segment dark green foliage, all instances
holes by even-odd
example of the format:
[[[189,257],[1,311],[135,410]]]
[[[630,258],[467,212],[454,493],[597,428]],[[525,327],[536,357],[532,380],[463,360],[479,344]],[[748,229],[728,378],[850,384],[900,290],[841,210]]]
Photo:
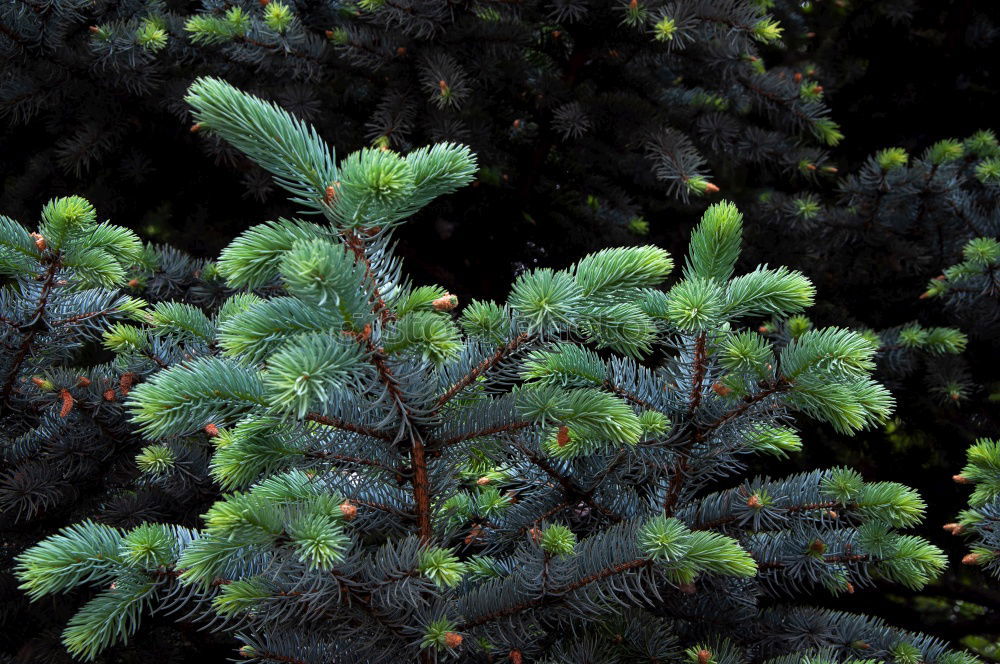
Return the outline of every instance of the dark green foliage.
[[[169,441],[178,473],[143,473],[144,442],[122,405],[132,388],[152,373],[198,351],[158,321],[162,304],[145,312],[145,302],[118,290],[135,270],[146,279],[147,265],[151,284],[160,284],[159,269],[148,262],[153,255],[180,257],[168,252],[144,251],[137,237],[125,228],[97,222],[95,209],[82,197],[56,198],[44,207],[36,234],[7,217],[0,217],[0,451],[0,529],[4,532],[0,584],[4,588],[0,619],[4,632],[26,636],[5,640],[4,651],[36,654],[50,648],[51,627],[66,616],[28,608],[11,575],[12,558],[47,534],[80,518],[98,518],[108,524],[129,528],[151,518],[191,522],[214,492],[208,485],[204,438]],[[145,320],[150,315],[165,334],[125,334],[130,322]],[[101,349],[102,339],[120,353],[114,356]]]
[[[226,138],[240,138],[252,153],[265,141],[246,140],[251,127],[272,126],[274,143],[293,147],[289,162],[257,156],[303,202],[326,215],[325,225],[285,220],[249,229],[224,251],[217,268],[231,286],[272,284],[269,293],[232,295],[213,320],[182,308],[156,305],[149,321],[222,351],[162,370],[131,392],[132,420],[155,442],[210,429],[215,436],[212,475],[231,490],[207,511],[201,531],[150,523],[126,530],[86,521],[63,530],[19,557],[21,585],[34,599],[86,585],[104,588],[71,619],[63,636],[70,651],[87,659],[132,634],[149,609],[179,609],[239,636],[242,657],[260,662],[391,661],[684,661],[734,664],[746,659],[847,662],[862,654],[884,661],[959,664],[976,660],[926,636],[904,632],[861,616],[807,608],[813,592],[854,593],[882,581],[919,589],[944,567],[942,552],[919,537],[899,532],[920,522],[925,505],[918,493],[898,483],[869,482],[847,467],[771,479],[740,477],[751,454],[784,456],[802,445],[792,423],[806,415],[847,434],[885,422],[893,399],[871,376],[877,345],[861,334],[834,327],[805,331],[780,348],[740,326],[747,317],[796,314],[813,303],[813,285],[798,271],[762,268],[734,277],[742,233],[742,216],[729,202],[710,207],[693,235],[682,278],[663,290],[673,263],[665,251],[652,247],[605,249],[561,270],[538,269],[518,277],[505,304],[472,303],[457,317],[455,296],[402,280],[384,225],[470,179],[474,162],[466,149],[449,144],[409,154],[353,155],[330,169],[358,185],[351,195],[323,197],[326,187],[307,166],[328,151],[306,140],[310,131],[281,112],[220,82],[198,81],[189,98],[197,110],[218,109],[210,127]],[[169,469],[169,453],[150,449],[145,464]]]

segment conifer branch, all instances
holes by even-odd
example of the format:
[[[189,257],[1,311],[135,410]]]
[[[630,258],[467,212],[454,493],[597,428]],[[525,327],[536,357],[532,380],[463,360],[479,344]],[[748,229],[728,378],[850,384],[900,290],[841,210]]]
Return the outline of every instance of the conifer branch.
[[[480,376],[484,374],[532,338],[528,333],[522,333],[509,341],[492,355],[481,362],[458,381],[436,401],[436,410],[443,406],[466,387],[471,384]]]

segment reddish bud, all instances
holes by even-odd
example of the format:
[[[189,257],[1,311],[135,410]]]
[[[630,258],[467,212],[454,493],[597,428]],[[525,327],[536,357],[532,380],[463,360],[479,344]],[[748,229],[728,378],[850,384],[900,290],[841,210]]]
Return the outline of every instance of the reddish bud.
[[[678,588],[681,592],[688,595],[694,595],[697,591],[697,586],[692,582],[679,584]]]
[[[270,2],[270,0],[259,0],[260,7],[261,6],[267,6]]]
[[[461,635],[455,632],[450,632],[450,631],[444,634],[444,641],[445,645],[449,648],[458,648],[462,644],[463,638]]]
[[[813,553],[821,554],[825,553],[827,547],[823,541],[819,539],[814,539],[809,545],[808,550]]]
[[[962,563],[968,565],[979,565],[981,556],[979,554],[975,553],[971,553],[966,555],[962,558]]]
[[[749,498],[747,502],[747,506],[756,509],[763,507],[763,503],[758,495],[754,494]]]
[[[836,519],[839,518],[839,514],[836,511],[830,510],[827,511],[827,516],[832,519]]]
[[[560,39],[561,37],[561,31],[557,30],[553,30],[551,34],[554,39]]]
[[[523,664],[523,658],[522,653],[518,650],[511,650],[508,655],[511,664]]]
[[[484,476],[477,479],[476,484],[479,486],[484,486],[490,484],[492,480],[488,476]]]
[[[806,169],[810,171],[816,171],[817,169],[816,165],[811,163],[805,166]]]
[[[86,387],[90,386],[92,381],[88,378],[84,376],[77,376],[77,386],[82,387]]]
[[[116,395],[113,389],[108,389],[103,393],[103,397],[106,401],[110,402],[114,402],[116,399]]]
[[[327,39],[332,39],[334,36],[334,31],[329,29],[324,31],[324,33]]]
[[[191,133],[195,133],[199,132],[202,128],[202,124],[199,122],[194,124],[190,127],[190,131]]]
[[[569,430],[567,426],[561,426],[557,433],[556,441],[558,446],[562,447],[571,441],[570,440]]]
[[[712,389],[718,396],[723,397],[728,396],[732,391],[732,389],[725,385],[719,382],[715,382],[712,386]]]
[[[845,589],[848,594],[852,594],[856,591],[852,583],[848,582],[847,581],[845,588]]]
[[[711,193],[717,193],[721,190],[718,186],[708,181],[705,185],[706,192]]]
[[[536,527],[532,527],[528,532],[529,536],[533,542],[538,543],[542,540],[542,531]]]
[[[712,658],[712,654],[709,650],[705,649],[700,649],[697,654],[697,658],[698,664],[708,664]]]
[[[399,46],[396,50],[396,55],[400,57],[404,56],[407,52],[407,51],[406,47]]]
[[[88,30],[93,34],[99,33],[100,29],[96,26],[93,25],[88,27]]]
[[[953,535],[958,535],[962,533],[963,529],[961,525],[957,523],[948,523],[943,525],[943,529]]]
[[[339,509],[343,517],[347,521],[351,521],[356,517],[357,513],[357,508],[354,504],[349,501],[345,501],[344,503],[340,504]]]
[[[136,278],[132,278],[127,282],[129,287],[134,288],[136,288],[140,286],[140,281]]]
[[[59,395],[62,400],[62,406],[59,413],[61,418],[65,418],[72,410],[74,403],[74,399],[68,390],[64,388],[60,391]]]
[[[637,0],[630,0],[629,7],[629,9],[634,10],[638,9],[638,4]]]
[[[219,434],[219,430],[217,426],[213,423],[209,423],[204,426],[204,430],[207,435],[211,437],[217,437]]]
[[[515,119],[512,124],[515,129],[520,127],[522,123],[523,122],[519,119]]]
[[[966,484],[970,483],[970,480],[964,476],[960,474],[956,474],[952,478],[954,482],[961,484]]]
[[[128,372],[121,375],[119,387],[123,396],[127,395],[132,386],[134,385],[136,376],[134,373]]]
[[[796,72],[793,77],[793,79],[796,83],[800,83],[803,79],[803,75],[799,72]]]
[[[35,245],[38,250],[43,251],[46,249],[47,245],[45,238],[41,235],[33,232],[29,234],[34,239]]]
[[[456,308],[458,304],[458,298],[454,294],[446,293],[445,295],[439,298],[435,299],[432,303],[433,308],[438,311],[450,311]]]
[[[442,94],[447,93],[449,87],[447,83],[444,79],[440,79],[438,83],[439,88]]]

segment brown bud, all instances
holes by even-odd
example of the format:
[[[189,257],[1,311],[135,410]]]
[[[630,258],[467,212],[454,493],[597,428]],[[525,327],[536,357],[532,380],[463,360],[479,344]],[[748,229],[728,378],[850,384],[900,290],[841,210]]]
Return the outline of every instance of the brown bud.
[[[459,633],[449,631],[445,633],[444,637],[444,641],[445,645],[449,648],[458,648],[462,644],[463,638]]]
[[[980,560],[981,558],[980,554],[974,553],[969,553],[962,558],[962,563],[968,565],[976,565],[980,564]]]
[[[35,244],[38,250],[43,251],[46,249],[47,245],[45,238],[40,234],[32,232],[34,233],[30,233],[30,237],[34,238]]]
[[[832,519],[836,519],[839,518],[839,514],[836,511],[830,510],[827,511],[827,516]]]
[[[816,171],[817,169],[816,165],[811,163],[808,163],[805,168],[810,171]]]
[[[708,664],[712,658],[712,654],[709,650],[705,649],[700,649],[697,654],[698,664]]]
[[[259,0],[260,7],[261,6],[267,6],[270,2],[270,0]]]
[[[40,377],[36,376],[31,378],[31,382],[37,387],[44,390],[52,388],[50,382]]]
[[[99,33],[100,29],[96,26],[93,25],[88,27],[88,30],[93,34]]]
[[[754,509],[758,509],[763,507],[763,503],[760,498],[756,493],[750,496],[747,502],[747,506]]]
[[[955,523],[948,523],[943,526],[943,529],[953,535],[960,535],[964,530],[961,524]]]
[[[522,653],[518,650],[511,650],[508,655],[511,664],[523,664],[523,658]]]
[[[764,325],[760,325],[758,328],[759,333],[764,334],[768,333],[770,331],[769,330],[768,326]]]
[[[632,10],[636,10],[638,7],[638,1],[636,0],[630,0],[629,7]]]
[[[522,123],[521,119],[515,119],[512,124],[515,129],[520,127]]]
[[[121,375],[119,388],[123,396],[127,395],[132,386],[134,385],[136,376],[134,373],[128,372]]]
[[[448,93],[447,92],[449,88],[449,87],[447,83],[444,79],[440,79],[438,83],[439,88],[442,94]]]
[[[553,39],[557,39],[557,40],[561,38],[561,31],[557,30],[553,30],[551,34],[553,38]]]
[[[826,549],[826,545],[823,541],[819,539],[814,539],[809,545],[808,550],[813,553],[821,554],[825,553]]]
[[[833,166],[827,166],[822,170],[829,173],[834,174],[838,172],[837,168]]]
[[[484,486],[490,484],[492,480],[488,476],[484,476],[477,479],[476,484],[479,486]]]
[[[718,186],[708,181],[705,185],[705,190],[709,193],[717,193],[721,190]]]
[[[816,33],[811,31],[806,33],[806,37],[809,38],[814,38],[816,35]]]
[[[796,83],[800,83],[803,79],[803,77],[802,73],[798,72],[796,72],[793,77],[793,79]]]
[[[61,418],[65,418],[72,410],[74,403],[74,399],[68,390],[64,388],[60,391],[59,395],[62,400],[62,406],[59,414]]]
[[[956,474],[952,478],[954,482],[961,484],[966,484],[970,483],[970,480],[964,476],[960,474]]]
[[[855,589],[852,583],[848,582],[847,582],[845,586],[845,589],[848,594],[854,594],[855,590]]]
[[[471,544],[476,540],[483,534],[482,528],[477,524],[470,529],[468,535],[464,538],[464,542],[467,546]]]
[[[341,513],[345,520],[349,521],[353,520],[356,516],[358,511],[356,506],[349,501],[345,501],[344,503],[340,504],[339,508]]]
[[[327,39],[332,39],[334,35],[334,31],[329,29],[324,31],[324,33]]]
[[[529,536],[533,542],[537,543],[541,541],[542,537],[542,531],[536,527],[532,527],[528,532]]]
[[[686,583],[681,583],[678,587],[679,591],[685,594],[690,595],[697,593],[697,586],[692,582],[688,582]]]
[[[103,393],[103,397],[106,401],[110,402],[114,402],[116,399],[116,395],[113,389],[108,389]]]
[[[219,430],[217,426],[213,423],[209,423],[204,426],[204,430],[207,435],[211,437],[217,437],[219,434]]]
[[[84,376],[77,376],[77,386],[83,387],[87,387],[91,385],[91,380]]]
[[[458,306],[458,298],[454,294],[446,293],[445,295],[439,298],[435,299],[432,303],[433,308],[438,311],[450,311],[454,309]]]
[[[127,282],[128,286],[132,288],[136,288],[140,286],[140,281],[136,278],[132,278]]]
[[[556,441],[558,446],[562,447],[571,441],[570,440],[569,430],[567,426],[561,426],[557,433]]]
[[[404,56],[407,52],[407,51],[406,47],[401,46],[396,49],[396,55],[400,57]]]
[[[712,390],[718,395],[722,397],[728,396],[732,391],[732,389],[725,385],[719,382],[715,382],[712,386]]]

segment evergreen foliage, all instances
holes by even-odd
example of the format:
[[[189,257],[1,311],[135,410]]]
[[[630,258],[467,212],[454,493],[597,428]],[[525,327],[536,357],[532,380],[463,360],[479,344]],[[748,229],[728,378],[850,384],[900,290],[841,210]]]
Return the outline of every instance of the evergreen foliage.
[[[495,3],[403,2],[204,2],[194,6],[136,0],[92,3],[59,0],[41,9],[9,2],[0,12],[0,54],[8,63],[0,83],[0,114],[9,126],[2,140],[13,148],[31,128],[30,162],[10,171],[23,174],[9,182],[14,202],[29,200],[43,179],[57,177],[72,189],[115,190],[123,177],[156,197],[163,172],[162,131],[186,149],[185,171],[204,174],[206,163],[192,163],[196,148],[240,170],[248,195],[264,201],[273,189],[262,171],[227,145],[181,128],[183,91],[196,75],[219,76],[276,101],[342,147],[385,146],[404,152],[428,143],[462,141],[480,156],[482,186],[462,212],[470,222],[485,210],[496,216],[575,228],[588,221],[598,237],[642,231],[648,214],[663,207],[664,192],[681,201],[713,195],[735,169],[757,173],[756,180],[807,181],[835,173],[825,150],[841,139],[817,81],[786,66],[765,67],[765,59],[783,52],[783,29],[757,0],[585,1]],[[515,210],[506,202],[516,196],[525,202]]]
[[[7,634],[26,633],[30,650],[46,649],[46,630],[53,620],[50,611],[28,609],[11,576],[14,556],[59,528],[80,519],[96,517],[108,524],[130,528],[152,518],[191,522],[215,492],[208,484],[204,440],[173,440],[163,447],[175,455],[174,473],[158,471],[123,405],[128,393],[148,375],[198,350],[165,325],[164,318],[173,309],[194,307],[182,303],[158,304],[150,310],[143,299],[123,294],[120,288],[153,254],[174,255],[143,248],[137,237],[126,228],[98,222],[94,208],[82,197],[54,199],[43,208],[36,233],[8,217],[0,217],[0,435],[0,527],[3,531],[0,622]],[[100,348],[102,342],[120,352],[112,359]],[[150,286],[159,283],[159,276],[150,276]]]
[[[974,540],[971,550],[961,561],[966,564],[982,566],[983,570],[994,576],[1000,576],[1000,480],[1000,442],[985,438],[977,441],[967,452],[968,463],[954,479],[957,483],[973,485],[973,491],[969,499],[969,507],[960,514],[957,522],[946,524],[945,529],[956,535],[967,535]]]
[[[188,96],[204,129],[235,143],[271,172],[304,212],[322,213],[324,224],[284,219],[253,227],[231,243],[216,265],[230,287],[259,289],[230,296],[212,319],[168,302],[152,308],[149,323],[217,350],[161,370],[129,393],[129,412],[155,446],[143,456],[148,470],[171,468],[172,458],[161,442],[207,430],[213,434],[212,476],[229,491],[206,512],[200,531],[150,522],[127,530],[88,521],[64,529],[18,557],[22,586],[33,599],[83,586],[103,588],[68,624],[63,639],[71,652],[86,659],[133,634],[146,612],[175,610],[239,635],[242,657],[260,662],[387,661],[681,661],[734,664],[747,659],[781,662],[870,660],[956,664],[976,661],[929,637],[896,630],[873,618],[808,608],[810,592],[851,593],[885,580],[917,589],[937,576],[945,564],[940,549],[903,531],[919,522],[925,506],[916,491],[891,482],[867,482],[853,469],[837,468],[774,479],[742,476],[751,454],[784,456],[802,447],[792,419],[800,413],[848,434],[886,421],[894,402],[872,375],[877,345],[867,336],[838,327],[807,330],[780,347],[740,325],[753,317],[796,315],[813,303],[814,287],[801,272],[762,267],[734,277],[742,236],[742,216],[730,202],[711,206],[694,232],[680,279],[663,288],[674,263],[665,251],[652,247],[605,249],[561,270],[537,269],[519,276],[505,304],[473,301],[458,313],[456,297],[437,287],[416,287],[403,278],[391,244],[391,228],[431,200],[470,181],[476,165],[468,149],[448,143],[402,155],[386,149],[362,151],[338,163],[310,128],[273,106],[211,79],[196,81]],[[122,329],[112,346],[144,348],[140,333]],[[660,16],[660,35],[674,29]]]

